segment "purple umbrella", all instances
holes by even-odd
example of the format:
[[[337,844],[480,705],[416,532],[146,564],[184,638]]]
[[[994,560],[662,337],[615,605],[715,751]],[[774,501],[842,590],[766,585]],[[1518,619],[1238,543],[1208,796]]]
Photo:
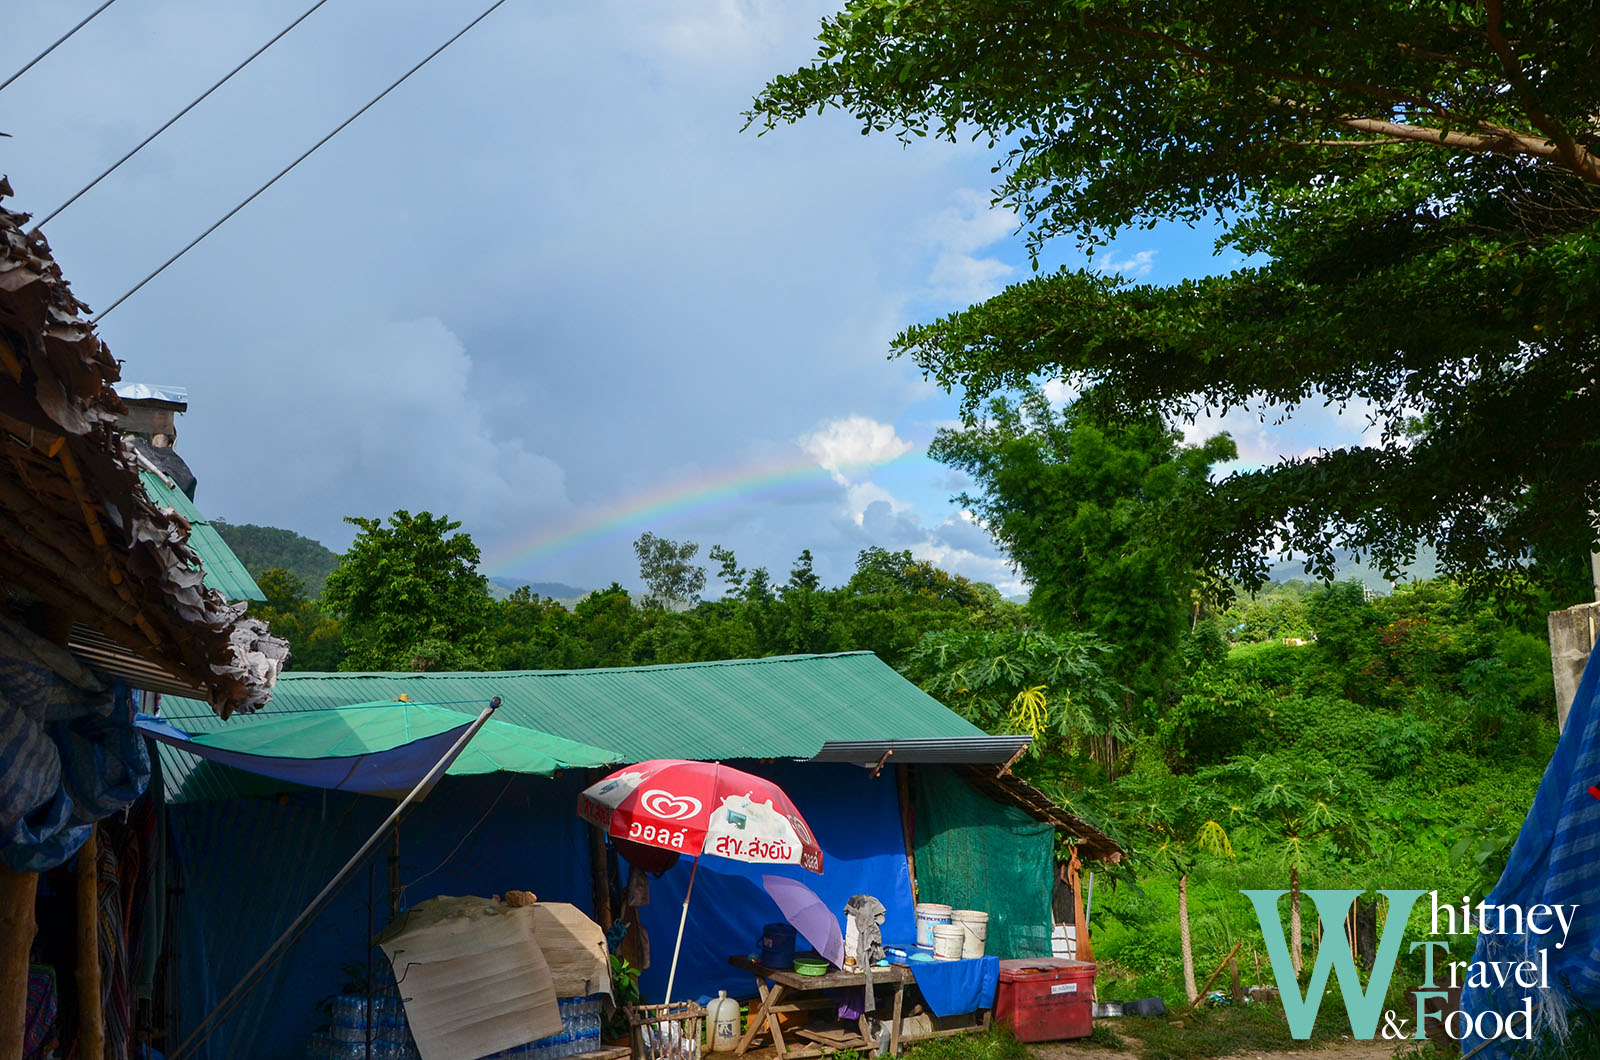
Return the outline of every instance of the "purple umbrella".
[[[820,898],[804,884],[794,879],[772,875],[762,875],[763,887],[775,901],[789,924],[814,947],[817,953],[836,967],[844,967],[844,943],[839,920]]]

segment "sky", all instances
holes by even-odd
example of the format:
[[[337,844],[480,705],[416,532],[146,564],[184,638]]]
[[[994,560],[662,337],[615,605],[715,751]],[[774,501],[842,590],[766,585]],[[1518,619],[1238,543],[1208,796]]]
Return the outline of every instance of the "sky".
[[[837,5],[799,0],[511,0],[99,324],[126,380],[188,388],[177,448],[198,476],[197,504],[211,517],[290,528],[342,551],[354,531],[343,518],[424,509],[460,520],[482,550],[487,575],[590,587],[639,581],[631,543],[641,532],[733,548],[742,564],[784,576],[808,547],[824,584],[842,584],[866,546],[902,549],[1014,594],[1027,586],[951,498],[970,483],[925,456],[935,431],[955,421],[958,403],[887,352],[900,328],[962,308],[1029,274],[1014,216],[990,207],[993,157],[983,146],[870,138],[837,112],[760,136],[741,116],[767,79],[810,60],[818,21]],[[488,1],[333,0],[44,230],[76,295],[97,310],[106,306],[486,7]],[[17,192],[8,207],[44,216],[309,6],[311,0],[145,0],[114,5],[0,95],[0,168]],[[1097,255],[1092,265],[1158,284],[1232,267],[1211,251],[1216,233],[1164,226],[1131,233]],[[1361,418],[1310,408],[1280,429],[1241,412],[1188,429],[1191,437],[1229,428],[1250,465],[1357,440]],[[96,0],[60,0],[12,11],[0,47],[1,80],[97,6]]]

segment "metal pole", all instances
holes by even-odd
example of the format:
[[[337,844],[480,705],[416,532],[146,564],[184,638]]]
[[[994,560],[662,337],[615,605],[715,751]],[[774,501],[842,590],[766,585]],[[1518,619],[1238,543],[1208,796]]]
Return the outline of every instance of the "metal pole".
[[[690,879],[680,916],[680,923],[674,948],[672,961],[669,971],[669,980],[663,1003],[670,1003],[675,983],[675,973],[686,925],[687,914],[699,863],[704,854],[703,848],[695,857]],[[713,777],[711,789],[715,799],[717,791],[720,772],[720,763],[713,763]]]
[[[675,943],[671,965],[669,971],[669,980],[663,1002],[670,1003],[674,987],[676,967],[685,930],[687,914],[700,858],[697,856],[692,867],[691,876],[680,916],[680,923]]]
[[[390,815],[312,900],[261,957],[170,1055],[170,1060],[181,1060],[208,1037],[216,1022],[228,1014],[232,1009],[259,980],[259,975],[276,962],[311,922],[323,904],[342,885],[346,878],[369,854],[416,800],[422,796],[445,771],[501,704],[501,697],[495,696],[449,749],[398,805]]]

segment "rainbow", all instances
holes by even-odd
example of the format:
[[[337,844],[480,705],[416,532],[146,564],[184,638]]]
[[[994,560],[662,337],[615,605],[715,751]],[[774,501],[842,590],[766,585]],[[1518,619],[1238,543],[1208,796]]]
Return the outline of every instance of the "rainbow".
[[[532,535],[492,550],[480,567],[485,575],[521,575],[601,548],[631,541],[646,530],[660,531],[664,525],[761,501],[819,501],[838,495],[840,480],[805,453],[795,453],[665,482],[642,493],[621,497],[598,509],[590,509],[552,527],[542,527]]]

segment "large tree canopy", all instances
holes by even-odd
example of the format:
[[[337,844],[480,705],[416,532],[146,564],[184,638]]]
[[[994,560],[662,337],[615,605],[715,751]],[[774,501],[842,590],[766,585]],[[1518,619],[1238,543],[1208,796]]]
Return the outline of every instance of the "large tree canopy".
[[[1291,550],[1328,574],[1342,544],[1395,568],[1427,542],[1448,571],[1515,570],[1534,549],[1569,552],[1593,539],[1590,510],[1600,506],[1596,319],[1600,309],[1600,7],[1580,3],[1336,2],[1318,5],[1114,0],[858,0],[823,25],[816,63],[772,82],[756,100],[751,119],[771,126],[833,104],[874,130],[903,136],[988,137],[1000,153],[998,198],[1018,211],[1035,249],[1060,236],[1101,244],[1129,225],[1223,218],[1221,244],[1265,264],[1165,288],[1079,270],[1040,275],[975,307],[905,331],[894,346],[979,414],[987,396],[1056,376],[1096,390],[1118,406],[1173,415],[1245,405],[1278,417],[1309,401],[1345,404],[1373,419],[1369,443],[1234,475],[1201,510],[1207,559],[1252,582],[1261,579],[1273,554]]]

